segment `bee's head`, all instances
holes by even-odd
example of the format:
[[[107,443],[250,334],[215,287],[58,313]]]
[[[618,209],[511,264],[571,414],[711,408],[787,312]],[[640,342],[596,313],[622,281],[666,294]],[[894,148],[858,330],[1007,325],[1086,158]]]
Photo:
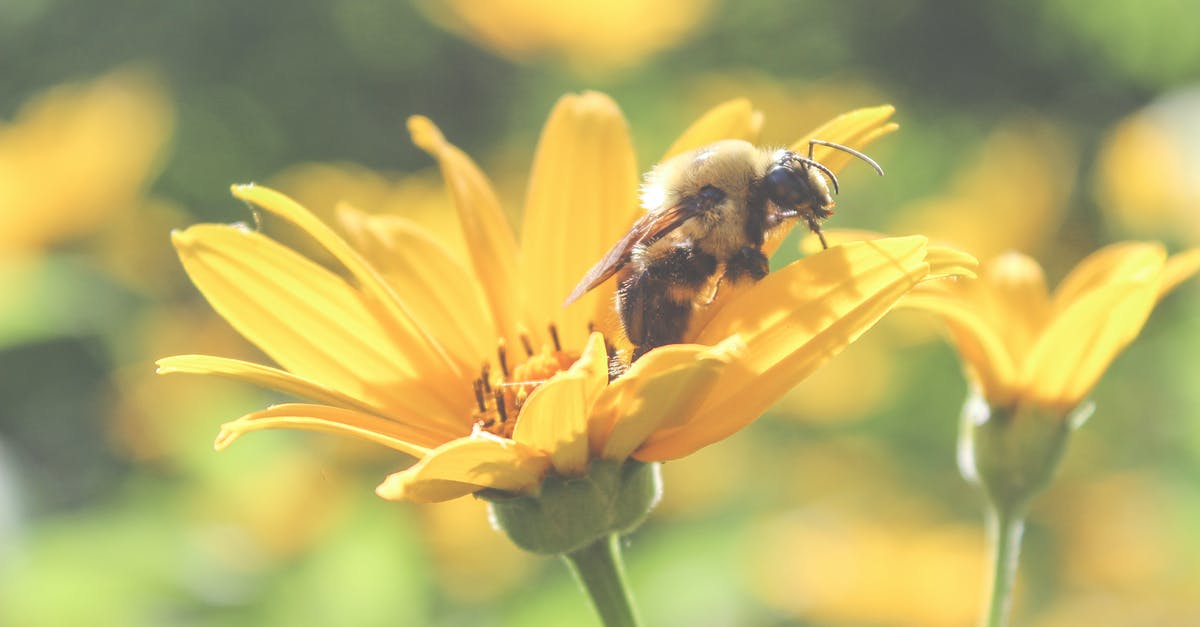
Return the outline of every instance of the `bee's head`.
[[[789,152],[784,152],[779,159],[769,167],[763,181],[767,198],[781,209],[822,218],[832,214],[831,208],[834,203],[825,176],[833,183],[833,191],[837,192],[837,179],[826,167],[815,161],[801,157]]]
[[[832,215],[831,209],[834,204],[830,191],[830,183],[834,194],[838,193],[838,179],[828,167],[813,159],[813,146],[821,145],[845,152],[866,162],[881,176],[885,173],[876,162],[865,154],[846,146],[812,138],[809,142],[809,155],[805,157],[787,150],[778,151],[776,160],[769,168],[763,180],[767,197],[786,213],[814,218],[824,218]]]

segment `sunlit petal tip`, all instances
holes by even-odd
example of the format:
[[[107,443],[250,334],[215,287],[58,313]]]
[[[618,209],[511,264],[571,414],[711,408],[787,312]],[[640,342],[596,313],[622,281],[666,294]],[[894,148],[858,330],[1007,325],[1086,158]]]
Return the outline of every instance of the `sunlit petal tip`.
[[[214,450],[219,452],[224,450],[230,446],[241,434],[240,432],[223,428],[219,432],[213,443]]]
[[[414,144],[427,152],[432,153],[436,152],[446,144],[445,137],[435,123],[428,117],[421,115],[411,115],[407,121],[407,127]]]
[[[1187,251],[1171,256],[1167,261],[1163,269],[1162,282],[1159,291],[1160,298],[1165,295],[1200,271],[1200,248],[1194,248]]]
[[[231,184],[230,191],[233,196],[239,198],[244,198],[244,196],[248,191],[257,185],[253,182],[247,183],[239,183]]]
[[[588,112],[594,110],[605,115],[622,115],[619,107],[615,101],[608,95],[602,92],[591,90],[586,90],[577,95],[568,94],[563,97],[563,100],[573,96],[571,104],[577,109],[583,112]]]

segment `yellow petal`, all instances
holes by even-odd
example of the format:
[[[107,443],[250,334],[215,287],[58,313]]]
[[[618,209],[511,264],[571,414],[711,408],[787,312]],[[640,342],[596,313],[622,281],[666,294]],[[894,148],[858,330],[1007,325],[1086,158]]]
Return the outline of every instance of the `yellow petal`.
[[[1174,289],[1180,284],[1200,271],[1200,248],[1195,248],[1179,254],[1171,256],[1166,263],[1163,270],[1162,284],[1160,290],[1160,298]]]
[[[683,132],[662,157],[661,162],[687,151],[699,148],[723,139],[741,139],[753,143],[757,142],[763,119],[762,113],[755,110],[749,99],[739,98],[717,105],[705,113]]]
[[[927,249],[926,261],[930,264],[930,278],[955,277],[966,279],[976,279],[976,270],[979,264],[975,257],[956,248],[945,246],[930,245]]]
[[[606,95],[588,91],[580,95],[568,94],[559,100],[543,130],[533,163],[523,223],[519,280],[526,296],[526,310],[534,321],[555,322],[567,346],[581,346],[587,335],[587,323],[595,318],[595,310],[605,291],[597,290],[585,296],[580,303],[564,308],[562,303],[588,271],[626,233],[638,213],[636,161],[625,121],[618,106]]]
[[[1162,244],[1145,242],[1121,242],[1103,248],[1091,254],[1077,265],[1061,282],[1055,292],[1053,302],[1053,310],[1057,313],[1061,312],[1089,291],[1143,272],[1149,266],[1159,266],[1167,256]]]
[[[471,159],[457,147],[447,142],[439,129],[425,116],[411,116],[408,121],[409,131],[415,144],[437,159],[447,187],[456,207],[471,257],[472,267],[486,297],[498,329],[511,345],[518,345],[520,332],[532,326],[526,324],[520,308],[516,265],[518,250],[514,235],[491,184]]]
[[[699,334],[699,343],[711,344],[736,334],[744,340],[747,348],[723,376],[688,424],[657,433],[636,455],[643,460],[671,459],[688,454],[733,433],[768,409],[781,395],[858,337],[895,305],[898,299],[927,275],[930,266],[924,261],[926,238],[916,236],[847,244],[794,263],[770,275],[724,307]]]
[[[898,124],[886,122],[893,114],[895,110],[890,104],[873,107],[858,109],[841,115],[827,122],[791,145],[789,149],[799,154],[808,155],[809,139],[818,139],[850,147],[862,151],[874,140],[898,129]],[[854,157],[843,151],[819,145],[814,147],[813,158],[837,173]]]
[[[1014,252],[1008,252],[987,263],[983,275],[982,291],[991,302],[986,304],[993,310],[991,324],[1008,348],[1008,352],[1018,364],[1024,359],[1049,319],[1050,313],[1049,295],[1041,266],[1030,257]]]
[[[447,443],[425,455],[418,463],[407,469],[390,475],[376,490],[377,495],[390,500],[410,500],[420,502],[435,502],[453,499],[487,488],[519,493],[532,491],[539,485],[550,464],[549,458],[531,447],[485,434],[481,434],[467,438],[461,438]]]
[[[156,362],[156,374],[170,374],[181,373],[219,376],[249,383],[321,403],[368,413],[379,413],[387,409],[375,406],[366,401],[349,396],[333,388],[279,369],[240,360],[203,355],[179,355],[161,359]]]
[[[1031,352],[1023,378],[1029,400],[1036,405],[1066,412],[1074,408],[1089,392],[1119,352],[1137,336],[1153,308],[1158,296],[1161,280],[1160,267],[1149,266],[1142,272],[1092,289],[1072,300],[1065,310],[1055,317]]]
[[[979,262],[974,256],[954,247],[930,244],[927,249],[926,261],[931,265],[929,278],[956,277],[975,278]],[[836,228],[822,230],[827,242],[830,247],[858,241],[868,241],[889,237],[885,234],[863,229]],[[804,235],[800,242],[800,250],[806,256],[815,254],[824,250],[817,235],[811,232]]]
[[[404,424],[377,416],[346,409],[317,405],[290,403],[273,406],[267,409],[251,413],[223,425],[214,445],[217,450],[223,450],[244,433],[267,429],[296,429],[343,434],[378,443],[415,457],[426,455],[430,449],[446,441],[440,434],[430,432],[418,426]]]
[[[612,424],[606,433],[596,432],[596,445],[603,444],[599,454],[605,459],[621,461],[630,456],[657,431],[674,427],[685,422],[711,391],[734,354],[742,347],[739,339],[733,338],[717,347],[694,345],[668,345],[651,351],[638,360],[625,375],[610,387],[597,403],[596,425]]]
[[[364,302],[371,309],[378,312],[376,317],[387,331],[394,335],[409,357],[430,379],[447,378],[460,378],[463,374],[461,367],[450,359],[436,340],[415,323],[411,315],[378,274],[362,257],[328,226],[313,214],[290,198],[272,189],[251,184],[232,186],[234,196],[280,217],[300,228],[335,257],[350,274],[365,297]]]
[[[1011,403],[1015,396],[1018,376],[1016,363],[991,320],[990,313],[979,303],[966,297],[958,290],[928,291],[921,289],[907,295],[899,302],[898,307],[924,310],[940,316],[952,334],[952,340],[968,370],[970,377],[982,390],[986,398],[994,404],[1003,406]]]
[[[554,467],[561,475],[579,475],[585,473],[588,463],[588,417],[597,397],[605,388],[608,378],[608,362],[603,337],[598,333],[593,333],[581,358],[567,370],[559,373],[535,390],[523,404],[513,435],[513,440],[549,454]]]
[[[257,232],[221,225],[198,225],[172,235],[187,274],[219,314],[248,339],[288,371],[377,406],[423,411],[436,406],[442,415],[453,413],[454,406],[427,392],[399,393],[403,383],[415,380],[419,374],[429,387],[437,387],[439,380],[420,371],[420,363],[411,359],[406,346],[402,350],[369,308],[361,294],[331,272]],[[452,381],[442,381],[442,389],[451,389]]]
[[[471,273],[457,261],[449,250],[415,222],[396,215],[370,215],[347,206],[340,206],[338,216],[355,245],[381,274],[411,314],[415,323],[437,339],[454,359],[464,367],[474,368],[495,349],[497,334],[478,284]]]

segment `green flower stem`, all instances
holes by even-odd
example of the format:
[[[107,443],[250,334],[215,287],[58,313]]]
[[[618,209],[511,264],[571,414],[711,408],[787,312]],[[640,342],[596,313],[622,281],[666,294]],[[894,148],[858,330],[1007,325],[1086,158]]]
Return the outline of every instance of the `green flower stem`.
[[[572,552],[562,555],[591,599],[605,627],[635,627],[639,624],[626,581],[617,534],[612,534]]]
[[[988,540],[992,565],[992,579],[990,589],[990,598],[983,625],[987,627],[1005,627],[1008,623],[1009,612],[1011,605],[1013,588],[1018,567],[1021,539],[1025,523],[1025,516],[1021,508],[991,505],[987,509]]]
[[[1089,402],[1061,415],[1033,406],[993,407],[976,392],[969,397],[963,409],[958,450],[959,470],[967,481],[978,488],[985,501],[989,542],[993,567],[987,612],[980,623],[986,627],[1003,627],[1007,625],[1026,514],[1033,498],[1048,487],[1063,458],[1070,434],[1090,416],[1093,406]]]

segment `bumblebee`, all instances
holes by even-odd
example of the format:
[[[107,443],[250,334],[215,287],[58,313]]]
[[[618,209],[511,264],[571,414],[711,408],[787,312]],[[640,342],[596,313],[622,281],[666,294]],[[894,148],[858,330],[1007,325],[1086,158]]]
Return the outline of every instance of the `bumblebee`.
[[[588,271],[566,300],[566,305],[618,274],[616,305],[624,331],[634,347],[631,362],[655,347],[681,342],[695,308],[711,302],[722,282],[758,281],[769,273],[768,260],[762,249],[768,234],[792,220],[803,220],[827,248],[819,223],[832,215],[838,180],[831,170],[812,158],[813,146],[822,145],[841,150],[865,161],[882,176],[884,171],[871,158],[847,146],[811,139],[807,157],[785,149],[771,151],[740,140],[724,140],[674,157],[653,168],[645,177],[640,194],[645,213],[613,248]]]

